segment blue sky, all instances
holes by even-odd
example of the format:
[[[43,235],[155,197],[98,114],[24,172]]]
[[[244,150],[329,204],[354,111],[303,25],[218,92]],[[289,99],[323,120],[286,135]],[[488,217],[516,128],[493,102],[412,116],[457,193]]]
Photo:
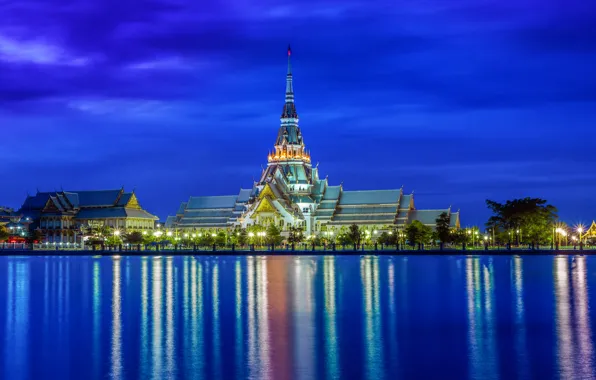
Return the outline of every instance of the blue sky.
[[[559,208],[561,217],[572,223],[596,220],[596,177],[592,152],[596,135],[596,3],[585,0],[499,1],[478,0],[370,1],[309,0],[274,2],[269,0],[200,2],[180,1],[22,1],[0,4],[0,137],[0,204],[18,208],[28,191],[61,189],[135,188],[143,206],[163,219],[192,195],[227,195],[249,186],[258,176],[275,139],[284,96],[287,45],[291,42],[297,108],[305,141],[323,176],[349,190],[402,187],[414,192],[417,208],[460,207],[463,224],[483,223],[488,215],[483,200],[528,196],[543,197]]]

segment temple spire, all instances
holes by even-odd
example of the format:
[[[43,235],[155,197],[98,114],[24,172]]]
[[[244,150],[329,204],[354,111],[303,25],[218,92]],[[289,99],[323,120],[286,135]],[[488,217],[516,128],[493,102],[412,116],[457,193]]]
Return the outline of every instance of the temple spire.
[[[292,80],[291,59],[291,48],[289,44],[288,47],[288,51],[287,49],[288,59],[288,63],[286,81],[286,90],[285,99],[288,104],[288,102],[293,103],[294,101],[293,85]]]

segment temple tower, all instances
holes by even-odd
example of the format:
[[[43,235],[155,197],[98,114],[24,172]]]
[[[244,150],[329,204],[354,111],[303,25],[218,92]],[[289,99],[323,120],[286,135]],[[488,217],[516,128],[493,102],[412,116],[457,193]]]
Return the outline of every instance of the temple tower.
[[[299,193],[306,194],[310,192],[312,183],[312,169],[310,161],[310,153],[306,150],[299,125],[299,119],[294,101],[293,78],[291,63],[291,49],[288,45],[287,53],[288,57],[286,80],[285,99],[280,120],[280,126],[273,150],[268,156],[268,168],[264,172],[260,182],[264,183],[274,176],[276,169],[280,169],[284,176],[289,188],[289,193]]]

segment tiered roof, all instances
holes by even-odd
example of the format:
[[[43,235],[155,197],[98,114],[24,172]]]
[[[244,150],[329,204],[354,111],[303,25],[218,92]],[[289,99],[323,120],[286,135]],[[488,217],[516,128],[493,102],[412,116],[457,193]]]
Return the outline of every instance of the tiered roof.
[[[79,191],[38,192],[33,196],[28,196],[22,206],[20,212],[29,217],[36,219],[42,215],[73,215],[75,219],[125,218],[123,217],[158,220],[158,218],[142,209],[139,204],[134,192],[124,192],[124,189],[117,190]]]
[[[244,208],[244,204],[249,200],[252,190],[250,189],[241,189],[238,195],[230,196],[206,196],[190,197],[189,201],[182,203],[175,218],[168,217],[165,225],[175,225],[179,227],[188,228],[225,227],[232,223],[241,215]]]

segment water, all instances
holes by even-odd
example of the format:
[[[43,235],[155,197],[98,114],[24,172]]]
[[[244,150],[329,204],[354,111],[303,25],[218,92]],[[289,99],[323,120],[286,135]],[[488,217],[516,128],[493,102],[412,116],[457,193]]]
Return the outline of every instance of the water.
[[[173,258],[105,257],[1,257],[0,267],[0,327],[1,335],[0,376],[5,379],[164,379],[171,378],[210,379],[248,378],[257,379],[393,379],[404,378],[502,379],[594,379],[594,319],[589,311],[595,306],[596,257],[464,257],[296,257],[274,257]]]

